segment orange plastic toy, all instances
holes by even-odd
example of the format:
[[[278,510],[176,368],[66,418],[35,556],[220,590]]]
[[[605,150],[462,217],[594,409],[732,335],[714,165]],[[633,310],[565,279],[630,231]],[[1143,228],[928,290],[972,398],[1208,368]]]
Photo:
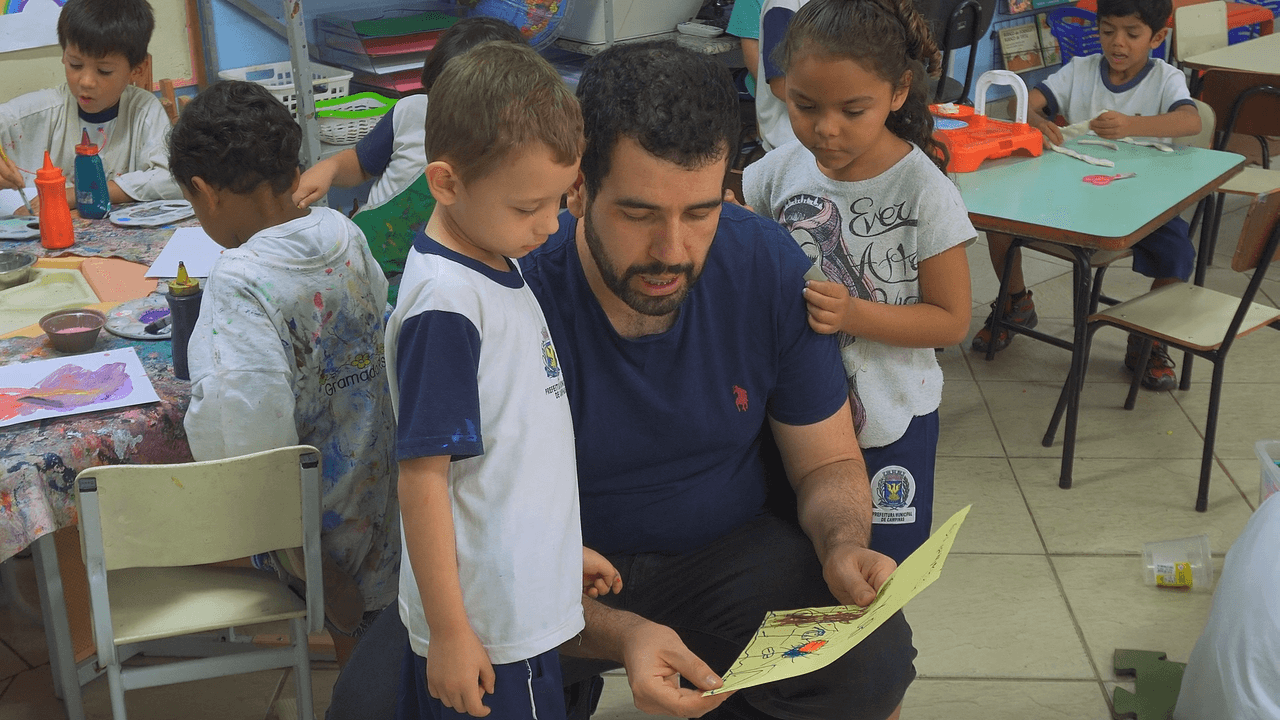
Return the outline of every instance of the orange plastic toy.
[[[1024,82],[1017,74],[1003,70],[992,70],[983,74],[975,85],[975,107],[931,105],[930,110],[935,117],[934,137],[948,147],[950,158],[946,168],[950,172],[970,172],[976,170],[984,160],[1005,157],[1021,149],[1031,156],[1039,156],[1043,151],[1043,135],[1027,123],[1028,94]],[[1013,88],[1018,101],[1016,119],[1012,122],[989,118],[985,114],[986,92],[991,85],[1007,85]]]

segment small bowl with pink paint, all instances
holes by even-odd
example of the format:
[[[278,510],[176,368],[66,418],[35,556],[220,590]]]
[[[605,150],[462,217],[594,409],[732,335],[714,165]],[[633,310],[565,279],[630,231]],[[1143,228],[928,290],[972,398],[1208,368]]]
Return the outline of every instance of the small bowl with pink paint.
[[[55,349],[65,353],[80,353],[92,349],[106,321],[105,314],[95,310],[80,308],[59,310],[48,314],[40,319],[39,324]]]

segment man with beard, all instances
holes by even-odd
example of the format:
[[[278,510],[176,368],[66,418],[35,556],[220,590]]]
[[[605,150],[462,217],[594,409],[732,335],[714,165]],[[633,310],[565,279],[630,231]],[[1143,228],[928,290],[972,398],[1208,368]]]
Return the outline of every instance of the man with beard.
[[[721,200],[723,177],[739,136],[739,109],[728,71],[714,59],[668,44],[614,46],[591,61],[578,84],[588,145],[558,233],[520,264],[543,308],[564,369],[576,436],[584,544],[605,554],[624,577],[625,591],[602,601],[584,599],[587,629],[561,648],[564,678],[572,687],[570,717],[585,718],[593,701],[590,678],[608,667],[625,666],[637,706],[644,711],[688,717],[827,719],[895,717],[914,673],[910,630],[900,613],[839,660],[819,671],[731,694],[702,698],[750,639],[767,610],[868,603],[895,566],[892,560],[867,548],[871,525],[870,485],[853,430],[845,376],[834,338],[809,329],[802,291],[810,262],[781,226]],[[773,476],[785,477],[781,493],[769,494]],[[678,674],[698,689],[680,688]]]

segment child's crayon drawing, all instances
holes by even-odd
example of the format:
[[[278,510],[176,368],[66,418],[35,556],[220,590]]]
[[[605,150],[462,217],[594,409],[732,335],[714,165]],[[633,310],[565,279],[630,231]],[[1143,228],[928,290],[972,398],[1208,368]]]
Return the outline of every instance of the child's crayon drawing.
[[[966,506],[947,521],[919,548],[898,567],[879,589],[875,600],[865,608],[852,605],[769,612],[746,648],[723,677],[723,687],[705,694],[711,695],[793,677],[817,670],[833,662],[872,632],[938,577],[958,531],[971,506]]]
[[[71,359],[59,358],[0,366],[0,427],[42,419],[155,402],[159,400],[134,350],[128,348],[75,357]]]

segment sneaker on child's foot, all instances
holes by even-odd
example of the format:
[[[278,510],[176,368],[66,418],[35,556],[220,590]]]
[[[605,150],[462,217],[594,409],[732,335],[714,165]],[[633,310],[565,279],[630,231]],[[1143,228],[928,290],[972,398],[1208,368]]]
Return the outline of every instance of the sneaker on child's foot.
[[[1167,391],[1176,389],[1179,385],[1174,362],[1169,356],[1167,345],[1159,341],[1154,341],[1149,361],[1141,382],[1142,386],[1148,389],[1160,391]],[[1127,350],[1125,356],[1125,366],[1131,371],[1136,372],[1143,339],[1139,336],[1131,334],[1128,338]]]
[[[1002,320],[1029,329],[1034,328],[1038,322],[1031,291],[1026,289],[1021,293],[1011,295]],[[993,312],[988,315],[984,326],[974,336],[971,346],[974,351],[986,353],[992,340],[992,326],[995,303],[990,304]],[[1010,343],[1013,335],[1003,326],[995,336],[994,347],[995,351],[1004,350]]]

